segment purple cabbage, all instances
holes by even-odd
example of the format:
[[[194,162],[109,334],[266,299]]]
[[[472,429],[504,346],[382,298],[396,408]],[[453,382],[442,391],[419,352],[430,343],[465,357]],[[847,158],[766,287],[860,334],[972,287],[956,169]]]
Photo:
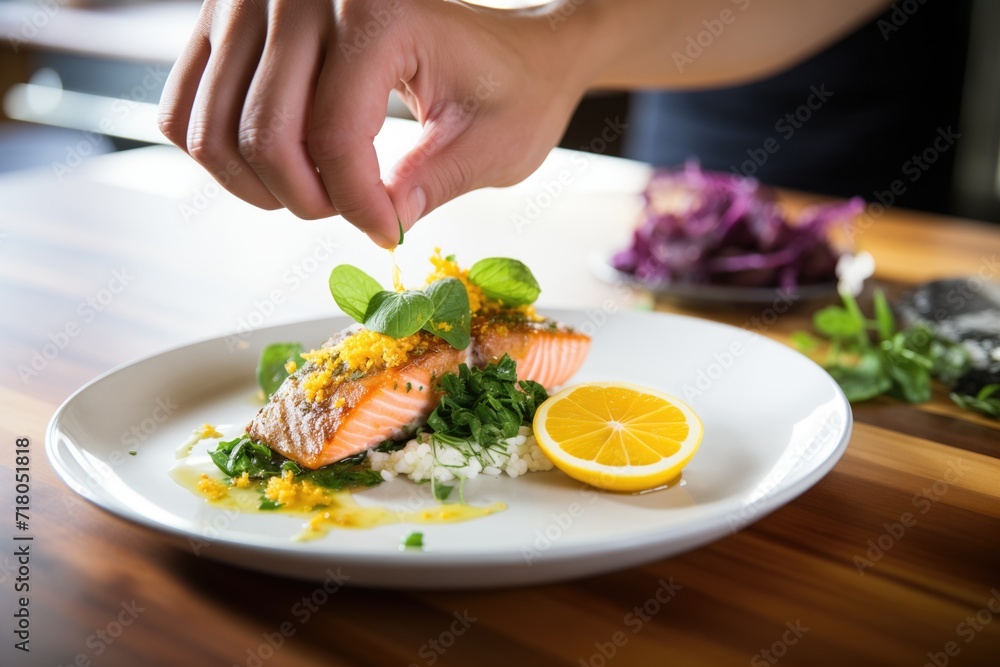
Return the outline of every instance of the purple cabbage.
[[[631,246],[613,255],[612,266],[646,284],[727,285],[751,287],[779,287],[790,291],[801,285],[835,282],[835,266],[840,253],[831,246],[830,231],[834,225],[847,225],[865,208],[862,198],[815,206],[803,210],[794,224],[785,218],[772,190],[753,179],[731,174],[702,171],[696,162],[689,162],[683,169],[655,171],[644,194],[645,204],[642,221],[634,232]]]

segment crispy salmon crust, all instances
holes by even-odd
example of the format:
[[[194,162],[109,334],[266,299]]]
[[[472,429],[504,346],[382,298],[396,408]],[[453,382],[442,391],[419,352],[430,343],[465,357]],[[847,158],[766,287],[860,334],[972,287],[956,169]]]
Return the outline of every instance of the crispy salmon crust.
[[[480,367],[498,361],[506,352],[518,363],[518,379],[535,381],[550,390],[566,382],[582,365],[590,346],[590,337],[548,321],[536,322],[519,319],[503,321],[478,317],[472,327],[472,343],[467,350],[459,351],[435,336],[423,352],[396,367],[386,368],[333,385],[321,401],[309,401],[302,382],[317,367],[310,362],[288,378],[247,427],[248,435],[307,468],[318,468],[366,450],[385,440],[404,437],[423,424],[440,400],[436,379],[449,372],[455,373],[463,362]],[[323,345],[330,348],[353,332],[346,330]]]
[[[459,365],[467,360],[466,351],[459,351],[440,339],[435,339],[425,352],[394,368],[385,368],[369,375],[334,386],[323,401],[309,402],[301,382],[314,367],[308,364],[286,380],[252,421],[247,430],[249,436],[268,445],[283,455],[309,468],[317,468],[363,451],[387,439],[402,437],[423,423],[440,400],[440,394],[435,390],[436,378],[448,372],[457,372]]]

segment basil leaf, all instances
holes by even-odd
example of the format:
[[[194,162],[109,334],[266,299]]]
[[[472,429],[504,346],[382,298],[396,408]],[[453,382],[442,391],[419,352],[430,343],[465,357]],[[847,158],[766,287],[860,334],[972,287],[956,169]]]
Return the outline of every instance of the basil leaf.
[[[304,350],[300,343],[275,343],[264,348],[258,362],[256,373],[258,384],[268,399],[274,394],[289,375],[285,367],[290,360],[301,364],[301,354]]]
[[[435,282],[424,289],[424,293],[433,301],[435,308],[429,320],[423,325],[423,329],[441,338],[458,350],[466,349],[470,343],[471,313],[467,291],[461,281],[455,278],[446,278]]]
[[[422,549],[423,545],[423,532],[412,532],[403,538],[402,545],[405,548],[411,548]]]
[[[364,324],[369,303],[373,296],[383,290],[378,282],[363,271],[351,265],[343,264],[332,269],[329,279],[329,288],[338,307],[355,320]]]
[[[363,320],[364,326],[370,330],[385,334],[393,338],[400,338],[414,334],[429,320],[435,309],[434,304],[430,297],[419,291],[392,292],[383,290],[372,296]]]
[[[453,486],[441,483],[434,484],[433,492],[435,499],[441,502],[447,501],[453,490]]]
[[[502,301],[506,306],[530,305],[537,299],[540,293],[539,285],[528,267],[518,260],[507,258],[488,258],[476,262],[469,271],[468,279],[481,288],[485,295],[489,298]]]
[[[820,346],[820,341],[816,338],[807,332],[799,330],[792,333],[790,339],[794,347],[799,351],[807,355],[815,351]]]
[[[837,306],[829,306],[816,312],[813,317],[813,326],[822,334],[830,338],[847,338],[858,335],[862,330],[862,326],[858,319],[844,308]]]

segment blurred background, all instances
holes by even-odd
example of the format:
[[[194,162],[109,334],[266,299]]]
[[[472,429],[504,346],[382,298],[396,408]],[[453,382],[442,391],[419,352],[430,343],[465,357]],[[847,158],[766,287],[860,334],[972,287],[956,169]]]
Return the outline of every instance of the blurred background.
[[[201,5],[191,0],[90,2],[78,0],[0,0],[0,172],[34,168],[60,169],[99,154],[166,142],[156,129],[156,105],[169,68],[185,44]],[[924,207],[918,200],[904,205],[1000,223],[1000,40],[995,39],[1000,23],[1000,4],[994,0],[970,0],[946,6],[961,6],[961,11],[953,12],[952,37],[928,62],[948,65],[941,74],[947,85],[931,77],[925,94],[931,99],[944,94],[955,98],[954,113],[960,138],[942,166],[937,168],[949,187],[945,204]],[[650,100],[634,93],[593,92],[582,102],[563,140],[562,146],[614,155],[645,156],[635,128],[642,126],[641,109]],[[611,141],[598,140],[609,123],[615,123],[626,118],[624,135],[616,134]],[[395,99],[389,101],[390,115],[409,117],[406,108]],[[859,194],[871,200],[871,192],[844,193],[832,186],[827,192],[834,195]],[[493,0],[484,4],[510,7],[524,2]],[[770,180],[776,185],[797,186],[776,176]],[[893,67],[926,66],[922,63],[900,63]],[[922,10],[928,25],[934,20],[930,12]],[[909,154],[903,153],[894,164],[902,164]],[[927,145],[923,137],[914,146]],[[911,28],[915,40],[920,34]]]

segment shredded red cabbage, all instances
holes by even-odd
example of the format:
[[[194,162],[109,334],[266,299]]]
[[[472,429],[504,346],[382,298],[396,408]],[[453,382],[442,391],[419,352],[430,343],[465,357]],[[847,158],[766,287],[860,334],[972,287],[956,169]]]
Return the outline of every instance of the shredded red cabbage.
[[[634,233],[631,246],[615,254],[611,262],[615,268],[649,284],[699,284],[774,287],[793,290],[798,286],[836,281],[835,266],[839,254],[830,243],[830,228],[836,224],[848,225],[865,206],[861,198],[803,209],[794,225],[785,218],[772,190],[753,179],[731,174],[702,171],[696,162],[689,162],[683,169],[655,171],[644,194],[646,204],[642,221]]]

